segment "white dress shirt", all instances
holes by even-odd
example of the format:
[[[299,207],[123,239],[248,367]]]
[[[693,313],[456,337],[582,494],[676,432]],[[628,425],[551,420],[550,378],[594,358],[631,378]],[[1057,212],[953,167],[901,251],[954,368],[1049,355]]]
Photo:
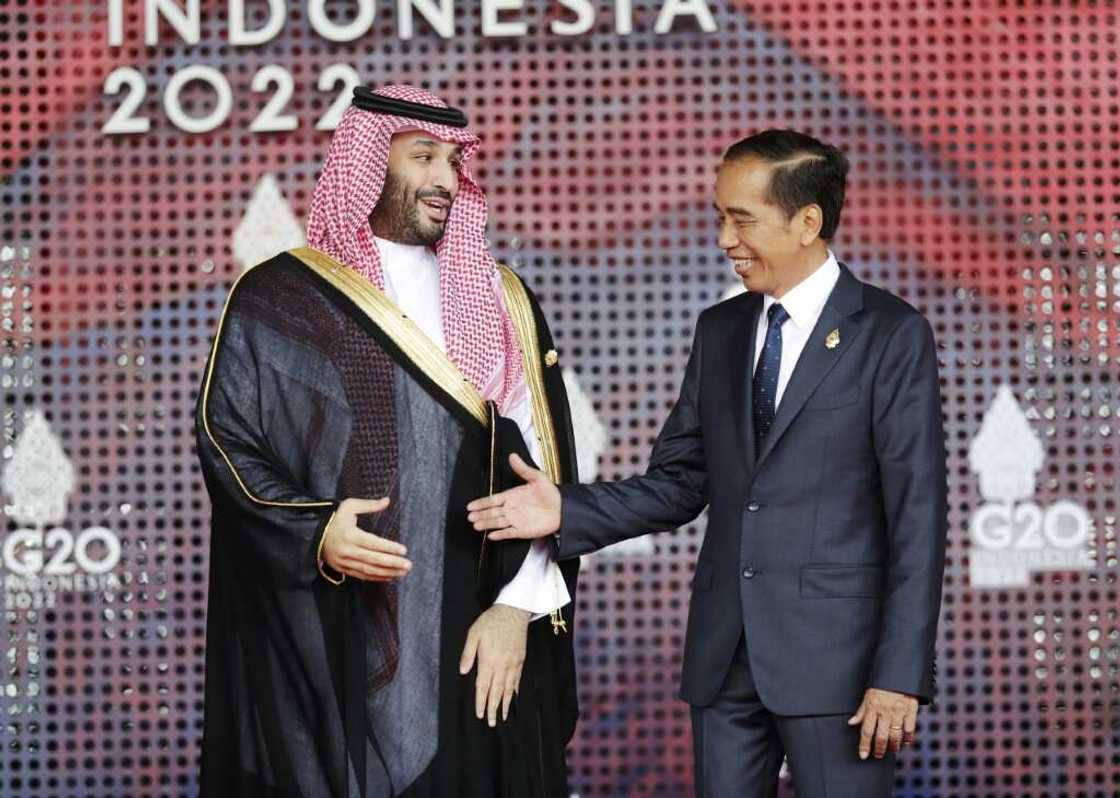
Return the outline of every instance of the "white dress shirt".
[[[443,333],[438,260],[430,248],[418,245],[405,245],[375,237],[385,278],[386,293],[421,330],[446,353],[446,347]],[[550,558],[548,542],[542,538],[532,541],[529,553],[515,577],[502,588],[495,602],[525,610],[533,614],[533,621],[568,604],[571,599],[559,568]],[[531,405],[527,397],[505,413],[517,423],[533,460],[542,463],[542,455],[532,419]]]
[[[829,250],[827,260],[810,275],[778,299],[765,294],[763,308],[758,321],[752,374],[757,365],[765,343],[768,325],[768,312],[771,306],[779,302],[790,316],[782,327],[782,349],[775,404],[777,410],[796,364],[821,313],[840,276],[840,267],[834,254]]]

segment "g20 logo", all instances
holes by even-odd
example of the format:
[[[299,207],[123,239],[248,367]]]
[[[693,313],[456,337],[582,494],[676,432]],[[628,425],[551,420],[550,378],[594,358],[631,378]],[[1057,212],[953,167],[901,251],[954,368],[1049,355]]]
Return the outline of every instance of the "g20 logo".
[[[1093,530],[1093,519],[1084,507],[1070,500],[1058,500],[1046,508],[1033,501],[1038,473],[1044,462],[1045,449],[1009,387],[1001,384],[969,449],[969,466],[979,477],[980,494],[986,500],[973,513],[969,527],[972,546],[969,552],[969,581],[973,588],[1009,588],[1029,586],[1034,572],[1092,569],[1095,565],[1089,545]]]
[[[71,531],[60,527],[48,529],[17,529],[5,539],[2,550],[3,565],[6,570],[25,577],[62,576],[72,575],[80,569],[84,573],[95,575],[111,572],[121,559],[121,545],[118,537],[106,527],[90,527],[75,536]]]
[[[970,531],[975,544],[990,550],[1038,550],[1046,548],[1075,549],[1084,546],[1092,530],[1092,519],[1083,507],[1071,501],[1061,500],[1044,509],[1033,501],[1014,505],[991,503],[981,505],[971,518]]]

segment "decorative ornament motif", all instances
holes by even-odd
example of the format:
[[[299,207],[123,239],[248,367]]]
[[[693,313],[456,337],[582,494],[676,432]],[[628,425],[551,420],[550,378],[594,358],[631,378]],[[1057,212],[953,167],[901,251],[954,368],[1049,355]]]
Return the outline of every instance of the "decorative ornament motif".
[[[979,432],[970,444],[968,457],[971,470],[979,475],[980,494],[988,501],[1010,503],[1032,499],[1036,489],[1036,474],[1043,466],[1044,450],[1008,385],[1000,385],[991,406],[983,418]]]
[[[60,438],[55,434],[41,411],[33,410],[26,413],[24,430],[15,443],[12,458],[5,467],[0,482],[4,490],[12,499],[12,504],[5,507],[5,512],[19,523],[38,528],[63,523],[66,519],[68,498],[75,485],[75,470],[64,451]]]
[[[1088,548],[1094,519],[1082,505],[1067,499],[1059,499],[1045,506],[1035,501],[1036,475],[1042,468],[1045,450],[1012,392],[1006,385],[1001,385],[969,449],[969,466],[979,477],[979,490],[985,501],[975,508],[970,520],[969,581],[972,588],[997,588],[1024,587],[1030,584],[1033,572],[1090,570],[1096,566]]]
[[[243,269],[248,269],[280,253],[305,246],[306,240],[303,228],[282,193],[273,174],[266,174],[257,183],[241,221],[233,232],[231,247],[234,256]]]

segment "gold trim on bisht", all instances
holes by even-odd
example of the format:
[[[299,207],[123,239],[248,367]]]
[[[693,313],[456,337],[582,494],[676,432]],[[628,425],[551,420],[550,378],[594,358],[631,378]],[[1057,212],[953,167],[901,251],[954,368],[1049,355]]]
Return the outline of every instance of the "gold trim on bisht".
[[[562,475],[554,424],[545,389],[542,364],[547,356],[541,354],[537,328],[532,306],[527,292],[521,281],[509,267],[499,264],[505,305],[513,323],[521,348],[527,388],[529,393],[533,420],[542,454],[544,471],[554,483],[559,483]],[[568,631],[566,622],[558,609],[549,613],[554,634]],[[550,350],[549,355],[555,356],[554,350]]]
[[[327,531],[336,514],[337,511],[331,514],[323,528],[323,533],[321,534],[316,556],[317,565],[320,575],[330,583],[336,586],[340,585],[346,580],[346,574],[341,573],[339,578],[336,579],[328,574],[324,568],[325,563],[322,553],[325,541]]]
[[[485,427],[489,422],[486,403],[476,388],[438,346],[381,291],[356,271],[325,254],[308,247],[288,251],[345,295],[368,317],[437,385]]]
[[[562,475],[554,427],[545,389],[542,366],[543,358],[540,350],[538,333],[531,303],[523,284],[512,270],[503,265],[499,265],[505,302],[519,340],[534,424],[541,446],[544,471],[554,483],[559,483]]]
[[[202,391],[202,421],[203,429],[207,437],[223,459],[241,490],[250,501],[264,506],[301,509],[327,507],[333,506],[331,501],[294,502],[281,502],[263,499],[253,494],[247,487],[230,459],[212,432],[209,421],[209,395],[220,342],[232,297],[245,273],[241,274],[233,284],[223,306],[215,334]],[[340,585],[346,579],[344,574],[337,580],[328,575],[322,567],[321,553],[327,527],[334,516],[333,512],[320,538],[317,554],[317,566],[320,573],[326,580],[335,585]]]

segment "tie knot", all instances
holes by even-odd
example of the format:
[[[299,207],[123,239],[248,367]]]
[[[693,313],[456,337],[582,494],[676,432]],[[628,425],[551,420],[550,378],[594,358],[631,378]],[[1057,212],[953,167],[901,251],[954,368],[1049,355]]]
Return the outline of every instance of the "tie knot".
[[[770,326],[776,325],[780,327],[790,318],[788,313],[784,307],[779,303],[774,303],[768,310],[768,321]]]

